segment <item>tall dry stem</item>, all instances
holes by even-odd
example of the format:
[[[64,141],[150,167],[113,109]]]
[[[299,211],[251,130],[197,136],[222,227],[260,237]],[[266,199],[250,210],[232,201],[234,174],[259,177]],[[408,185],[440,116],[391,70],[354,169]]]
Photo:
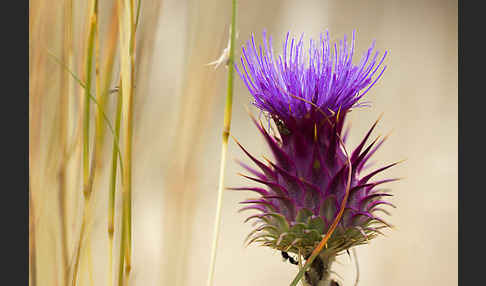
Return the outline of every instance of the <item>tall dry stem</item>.
[[[108,208],[108,224],[107,229],[109,242],[108,257],[108,285],[114,285],[113,276],[113,259],[114,237],[115,221],[114,223],[115,211],[115,196],[118,161],[119,132],[120,128],[121,112],[121,100],[119,94],[115,94],[116,98],[117,113],[116,114],[115,133],[113,137],[112,152],[112,163],[111,167],[109,191]],[[118,38],[118,2],[115,1],[113,4],[110,28],[109,33],[109,40],[106,55],[106,61],[104,67],[106,73],[105,75],[102,93],[104,97],[108,97],[110,93],[110,87],[112,76]],[[101,125],[104,122],[100,122]]]
[[[213,239],[211,251],[211,257],[208,277],[207,286],[212,286],[214,277],[214,273],[219,237],[219,230],[221,219],[221,213],[224,184],[224,180],[228,139],[230,132],[232,112],[233,91],[234,71],[234,49],[236,33],[236,11],[237,1],[233,0],[232,3],[231,31],[230,36],[230,45],[228,63],[227,61],[228,69],[227,94],[224,115],[221,156],[219,180],[218,187],[218,193],[214,226]]]
[[[90,177],[89,144],[90,140],[90,99],[92,83],[92,70],[94,61],[93,56],[95,48],[95,38],[97,30],[98,12],[98,0],[92,0],[90,3],[88,17],[88,37],[86,45],[84,80],[85,84],[84,91],[83,130],[83,184],[84,206],[80,234],[76,250],[72,281],[72,285],[76,285],[82,251],[87,249],[88,271],[91,281],[91,269],[89,269],[91,264],[91,257],[89,245],[85,249],[84,246],[85,240],[89,243],[87,239],[89,236],[89,227],[91,216],[91,212],[92,208],[91,203],[91,198],[93,181],[94,177]]]
[[[132,200],[132,145],[133,123],[133,108],[134,86],[134,62],[135,40],[135,19],[134,14],[135,5],[133,0],[120,0],[118,7],[119,27],[120,53],[121,72],[122,108],[122,136],[124,145],[123,160],[124,165],[122,182],[123,205],[122,212],[122,241],[120,248],[124,256],[120,258],[120,266],[123,263],[121,258],[124,258],[125,281],[128,281],[131,268],[131,230],[132,218],[131,214]]]

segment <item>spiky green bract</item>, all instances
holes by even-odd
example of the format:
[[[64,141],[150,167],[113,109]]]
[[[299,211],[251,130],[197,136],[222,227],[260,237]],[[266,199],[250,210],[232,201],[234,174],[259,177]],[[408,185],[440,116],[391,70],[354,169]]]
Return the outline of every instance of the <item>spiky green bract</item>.
[[[320,111],[311,111],[302,119],[288,120],[284,123],[279,118],[273,118],[278,129],[278,135],[272,135],[259,123],[255,122],[271,150],[276,160],[265,163],[257,159],[238,144],[250,159],[258,166],[258,170],[241,163],[253,176],[243,176],[264,186],[263,188],[255,187],[230,188],[234,190],[248,190],[258,194],[257,198],[249,199],[240,203],[247,205],[240,210],[257,210],[256,214],[249,216],[246,221],[255,221],[255,229],[247,236],[248,244],[258,242],[265,246],[287,252],[300,253],[307,257],[327,232],[338,212],[345,194],[348,171],[346,156],[339,142],[346,113],[324,116]],[[383,198],[392,195],[377,186],[396,179],[371,181],[374,176],[396,164],[390,164],[369,173],[364,173],[365,165],[373,153],[380,147],[384,140],[375,140],[365,147],[366,143],[377,123],[375,123],[358,146],[351,152],[352,175],[348,201],[341,221],[323,251],[328,255],[335,255],[351,247],[365,243],[379,234],[381,229],[390,226],[378,215],[379,211],[388,213],[382,206],[394,206]]]

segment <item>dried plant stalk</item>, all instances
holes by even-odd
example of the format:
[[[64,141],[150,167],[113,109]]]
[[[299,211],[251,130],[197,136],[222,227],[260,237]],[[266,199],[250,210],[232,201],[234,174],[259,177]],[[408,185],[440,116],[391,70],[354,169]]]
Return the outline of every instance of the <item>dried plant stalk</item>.
[[[73,286],[77,284],[77,277],[79,269],[79,264],[83,248],[83,244],[86,238],[86,234],[89,229],[90,216],[91,212],[91,197],[93,181],[92,176],[90,179],[89,158],[89,146],[90,114],[90,94],[92,82],[92,71],[93,57],[95,45],[95,37],[97,29],[98,5],[98,0],[92,0],[89,7],[90,12],[88,15],[88,24],[89,28],[87,45],[86,45],[85,68],[84,106],[83,117],[83,184],[84,206],[82,222],[79,239],[76,249],[75,261],[74,265],[72,281]],[[91,256],[89,252],[87,254],[88,264],[90,264]],[[91,272],[88,268],[88,272],[91,273]]]
[[[108,285],[114,285],[113,276],[113,258],[114,236],[115,222],[114,224],[115,206],[115,194],[117,178],[119,136],[121,117],[121,102],[120,95],[117,93],[116,100],[117,104],[116,105],[115,133],[113,137],[112,152],[112,159],[109,190],[108,211],[108,224],[107,229],[109,242],[108,257]],[[118,38],[118,2],[114,1],[113,5],[109,35],[109,39],[107,51],[106,61],[104,66],[106,71],[102,93],[104,97],[108,97],[110,91],[110,87],[112,76]]]
[[[214,273],[219,236],[219,229],[221,218],[222,196],[223,196],[225,167],[226,163],[226,155],[229,136],[230,132],[232,112],[233,88],[234,72],[234,49],[235,41],[236,9],[236,0],[232,0],[232,5],[231,29],[230,38],[230,46],[228,62],[228,72],[227,93],[224,117],[222,138],[221,161],[219,178],[218,193],[215,219],[214,226],[213,238],[209,271],[207,283],[208,286],[212,286],[214,277]]]
[[[131,171],[132,153],[133,115],[134,75],[135,28],[134,9],[135,5],[133,0],[120,0],[118,13],[119,21],[120,54],[121,70],[122,108],[122,134],[124,143],[123,162],[124,167],[122,180],[123,198],[122,223],[122,241],[120,248],[123,254],[120,260],[120,265],[124,265],[125,279],[128,280],[131,268],[131,209],[132,175]],[[120,278],[122,269],[119,269]]]

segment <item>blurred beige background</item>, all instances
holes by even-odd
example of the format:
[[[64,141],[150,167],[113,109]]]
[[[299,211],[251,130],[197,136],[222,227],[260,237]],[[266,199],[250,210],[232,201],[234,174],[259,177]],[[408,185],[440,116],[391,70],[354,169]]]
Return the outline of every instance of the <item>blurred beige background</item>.
[[[387,171],[383,177],[406,177],[403,181],[390,184],[395,196],[392,200],[398,207],[388,220],[398,228],[372,241],[370,245],[357,248],[359,257],[361,286],[456,285],[458,281],[457,266],[457,34],[457,1],[447,0],[298,1],[284,0],[240,0],[238,6],[237,30],[238,34],[236,56],[241,56],[240,47],[253,33],[259,41],[264,28],[273,36],[274,51],[280,54],[282,38],[289,29],[295,36],[303,32],[307,40],[328,29],[333,40],[337,40],[357,29],[357,59],[375,38],[378,51],[388,50],[389,54],[385,62],[388,68],[383,77],[366,96],[372,103],[372,107],[354,111],[348,119],[352,126],[348,146],[354,147],[379,115],[385,113],[374,134],[385,134],[393,130],[389,139],[374,157],[380,165],[407,158],[407,161]],[[226,69],[204,66],[217,58],[226,45],[230,19],[230,1],[196,1],[164,0],[155,27],[152,56],[143,73],[137,75],[144,83],[135,102],[134,174],[133,263],[131,285],[156,285],[193,286],[206,284],[215,211],[224,101],[226,88]],[[238,203],[250,194],[224,192],[223,214],[214,285],[288,285],[297,272],[297,267],[283,262],[279,252],[255,246],[245,248],[242,242],[252,228],[244,223],[245,214],[237,213]],[[250,104],[250,95],[237,75],[236,80],[231,133],[254,155],[270,154],[249,118],[243,106],[248,105],[254,113],[259,112]],[[93,246],[95,285],[105,285],[107,244],[105,206],[108,197],[99,195],[97,201]],[[228,150],[226,186],[238,186],[249,183],[235,174],[243,170],[231,158],[245,158],[232,141]],[[353,285],[355,271],[352,260],[343,255],[334,270],[342,276],[343,285]],[[141,15],[142,26],[150,8],[145,7]],[[107,184],[106,176],[99,184]]]

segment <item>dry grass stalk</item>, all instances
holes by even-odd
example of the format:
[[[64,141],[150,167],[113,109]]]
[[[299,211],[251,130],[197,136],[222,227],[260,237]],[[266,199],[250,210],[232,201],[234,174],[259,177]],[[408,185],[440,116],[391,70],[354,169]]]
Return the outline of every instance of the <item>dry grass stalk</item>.
[[[124,144],[123,159],[123,166],[124,164],[122,183],[123,204],[122,217],[122,242],[120,248],[123,254],[120,260],[120,265],[124,264],[125,278],[127,282],[131,268],[131,220],[132,164],[132,156],[133,108],[134,86],[134,62],[135,40],[135,6],[133,0],[120,0],[118,13],[119,21],[120,58],[121,68],[121,76],[122,120],[122,136]]]
[[[97,29],[98,13],[98,0],[92,0],[89,5],[88,22],[88,39],[86,45],[84,78],[85,86],[84,90],[83,131],[83,186],[84,204],[83,215],[79,239],[77,243],[74,266],[73,271],[72,284],[76,285],[82,251],[86,249],[87,253],[86,253],[90,280],[92,280],[92,274],[90,267],[92,258],[90,253],[89,240],[86,240],[87,246],[84,247],[85,240],[89,236],[90,224],[92,207],[91,202],[92,187],[94,178],[90,174],[89,146],[90,138],[90,95],[92,83],[92,75],[93,55],[95,48],[95,38]]]
[[[116,147],[120,145],[118,140],[119,136],[120,122],[119,113],[117,113],[115,132],[113,139],[114,140],[112,148],[112,166],[110,178],[108,212],[108,225],[107,227],[109,243],[108,257],[109,261],[108,266],[108,285],[114,285],[113,274],[113,259],[114,237],[114,233],[115,225],[114,221],[115,209],[115,200],[116,178],[118,158],[118,153]],[[109,96],[110,92],[110,88],[117,45],[118,39],[118,2],[115,1],[113,4],[108,44],[106,53],[106,61],[104,65],[105,75],[102,94],[105,98]],[[118,95],[115,101],[121,102]],[[103,122],[98,123],[103,125]]]
[[[212,286],[213,282],[219,236],[219,229],[221,221],[222,196],[223,196],[226,159],[227,148],[228,144],[228,138],[230,134],[231,121],[232,117],[233,85],[234,77],[234,56],[236,33],[236,22],[237,0],[232,0],[230,41],[228,61],[227,63],[228,67],[227,92],[224,113],[222,139],[221,158],[219,179],[218,186],[218,192],[216,210],[214,226],[213,239],[211,253],[210,264],[207,283],[208,286]]]

